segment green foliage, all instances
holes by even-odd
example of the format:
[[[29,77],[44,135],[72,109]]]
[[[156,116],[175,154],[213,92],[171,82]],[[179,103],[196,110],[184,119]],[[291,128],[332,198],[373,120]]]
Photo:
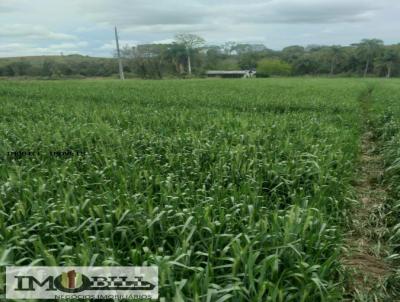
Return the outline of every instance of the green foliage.
[[[285,70],[284,75],[309,75],[376,76],[396,77],[400,76],[400,45],[383,45],[382,41],[376,39],[368,40],[363,40],[359,43],[344,47],[339,45],[327,46],[312,45],[307,47],[297,46],[289,46],[280,51],[271,50],[261,44],[237,44],[233,42],[228,42],[221,45],[204,45],[204,41],[200,36],[182,34],[176,36],[176,42],[169,44],[144,44],[133,47],[125,46],[122,50],[124,69],[129,76],[147,79],[160,79],[166,77],[192,77],[188,74],[203,76],[206,70],[244,70],[255,69],[260,61],[278,61],[291,66],[290,74]],[[94,58],[78,55],[62,56],[15,58],[6,58],[0,59],[0,77],[29,76],[37,77],[41,75],[45,78],[64,77],[107,77],[115,75],[118,71],[118,65],[115,59],[108,58]],[[278,66],[272,68],[280,74],[287,67]],[[269,73],[260,73],[259,76],[269,76]]]
[[[250,81],[227,80],[221,81],[181,80],[149,81],[0,81],[0,91],[2,118],[0,122],[0,258],[3,264],[26,265],[158,265],[160,270],[160,296],[166,301],[340,301],[343,293],[340,283],[340,256],[342,249],[343,221],[347,217],[352,195],[351,185],[359,150],[359,114],[358,97],[365,88],[364,83],[356,80],[255,79]],[[49,152],[58,150],[85,151],[86,155],[63,158],[49,157]],[[14,159],[6,157],[8,151],[28,150],[40,152],[34,156]]]
[[[217,63],[215,69],[218,70],[240,70],[240,67],[237,61],[233,58],[227,58],[229,59],[222,60]]]
[[[104,77],[110,76],[117,73],[118,69],[118,66],[115,60],[107,58],[95,58],[77,55],[70,55],[68,56],[46,56],[36,57],[14,58],[6,58],[0,59],[0,76],[8,77],[21,76],[41,77],[45,78],[66,77]]]
[[[283,61],[279,60],[277,60],[263,59],[257,63],[257,76],[287,76],[291,74],[292,70],[292,69],[291,65]]]

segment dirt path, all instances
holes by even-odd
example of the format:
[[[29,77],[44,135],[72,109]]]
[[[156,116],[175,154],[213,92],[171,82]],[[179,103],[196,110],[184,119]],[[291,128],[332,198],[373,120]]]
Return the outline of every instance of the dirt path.
[[[383,206],[386,199],[386,192],[380,181],[383,174],[383,160],[377,151],[376,153],[377,146],[368,122],[372,89],[370,89],[360,97],[360,105],[362,109],[364,133],[362,139],[362,152],[359,178],[355,186],[359,203],[359,208],[357,208],[352,217],[352,228],[347,237],[348,250],[343,261],[345,267],[349,270],[351,275],[349,289],[353,300],[377,301],[378,296],[382,297],[385,291],[384,282],[390,272],[390,268],[384,260],[385,252],[386,248],[382,237],[386,234],[387,230],[385,223]]]

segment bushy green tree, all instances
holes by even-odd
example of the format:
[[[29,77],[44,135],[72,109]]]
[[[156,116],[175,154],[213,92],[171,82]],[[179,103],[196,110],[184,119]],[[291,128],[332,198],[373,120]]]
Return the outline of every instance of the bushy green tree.
[[[205,44],[205,40],[201,37],[197,35],[192,34],[180,33],[182,34],[177,34],[175,37],[177,43],[182,45],[185,47],[187,54],[187,62],[188,74],[191,75],[192,73],[192,62],[191,64],[192,57],[196,52],[199,48]]]
[[[240,70],[240,67],[237,60],[234,58],[225,58],[227,59],[220,60],[216,65],[216,70]]]
[[[292,66],[288,63],[285,62],[278,59],[263,59],[257,63],[257,75],[260,76],[287,76],[291,74],[292,70]]]
[[[400,62],[400,47],[398,46],[390,46],[386,48],[385,49],[381,56],[377,59],[376,63],[376,67],[380,72],[378,73],[382,74],[383,73],[389,79],[392,75],[393,67]]]
[[[358,56],[359,57],[365,62],[364,73],[363,72],[364,77],[366,77],[370,69],[373,62],[382,52],[384,48],[383,47],[383,41],[378,39],[364,39],[358,44],[356,44],[357,48]]]

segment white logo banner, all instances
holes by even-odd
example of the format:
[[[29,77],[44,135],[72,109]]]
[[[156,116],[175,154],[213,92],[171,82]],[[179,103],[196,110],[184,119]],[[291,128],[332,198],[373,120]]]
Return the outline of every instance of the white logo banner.
[[[6,299],[115,299],[113,300],[126,299],[138,300],[145,299],[158,299],[158,267],[6,267]]]

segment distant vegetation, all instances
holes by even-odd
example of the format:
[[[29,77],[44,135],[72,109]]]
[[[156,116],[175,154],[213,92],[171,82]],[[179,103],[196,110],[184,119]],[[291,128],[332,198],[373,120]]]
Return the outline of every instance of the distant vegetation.
[[[288,63],[278,59],[264,59],[257,63],[257,76],[260,77],[266,77],[275,75],[286,76],[290,75],[292,71],[292,66]]]
[[[66,56],[43,56],[16,58],[6,58],[0,59],[0,77],[22,77],[26,76],[31,77],[58,78],[63,77],[107,77],[111,76],[117,72],[115,59],[109,58],[99,58],[77,55],[70,55]]]
[[[291,75],[295,76],[312,75],[400,77],[400,44],[394,45],[384,45],[383,41],[375,39],[363,40],[359,43],[348,46],[327,46],[313,45],[305,47],[299,46],[290,46],[278,51],[272,50],[261,44],[243,44],[232,42],[227,42],[221,45],[208,45],[200,36],[180,34],[176,36],[176,41],[170,44],[145,44],[134,46],[125,46],[122,51],[124,62],[124,69],[128,77],[133,77],[153,79],[194,76],[203,76],[206,70],[214,70],[259,69],[264,76],[263,70],[267,69],[267,75]],[[50,78],[73,77],[108,77],[116,75],[118,69],[117,62],[109,58],[95,58],[77,55],[69,56],[35,57],[5,59],[0,59],[0,77],[8,77],[21,76]]]

